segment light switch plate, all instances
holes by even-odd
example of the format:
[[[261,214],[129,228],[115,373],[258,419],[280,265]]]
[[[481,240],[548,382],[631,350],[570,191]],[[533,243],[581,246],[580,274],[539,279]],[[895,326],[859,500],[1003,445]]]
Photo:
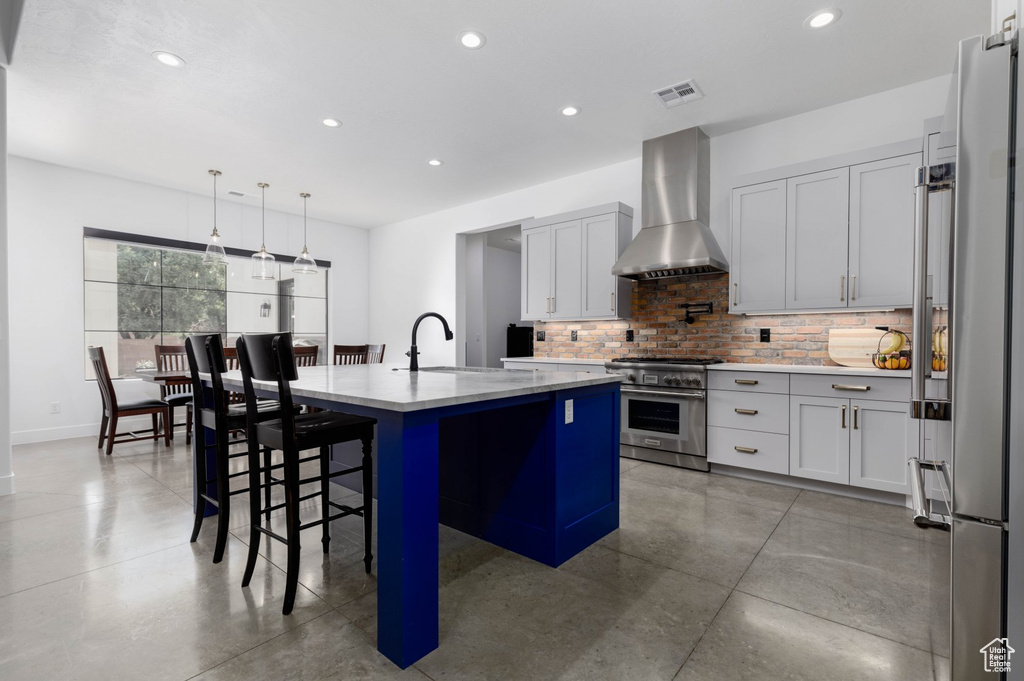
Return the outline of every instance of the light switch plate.
[[[565,401],[565,424],[569,424],[573,423],[574,414],[573,413],[573,400],[570,399]]]

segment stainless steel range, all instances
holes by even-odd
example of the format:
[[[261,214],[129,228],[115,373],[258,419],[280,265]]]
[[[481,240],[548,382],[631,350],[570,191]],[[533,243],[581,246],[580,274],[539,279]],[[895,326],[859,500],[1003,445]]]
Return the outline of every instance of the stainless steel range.
[[[662,357],[620,357],[605,363],[606,371],[624,376],[621,391],[621,418],[620,455],[627,457],[702,471],[709,471],[706,455],[706,366],[723,362],[719,359]]]

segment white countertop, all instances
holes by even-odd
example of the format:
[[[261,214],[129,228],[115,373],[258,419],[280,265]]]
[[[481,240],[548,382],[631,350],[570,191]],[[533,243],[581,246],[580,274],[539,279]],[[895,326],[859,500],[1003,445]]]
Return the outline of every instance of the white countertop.
[[[576,364],[594,366],[604,366],[605,360],[601,359],[560,358],[550,357],[506,357],[499,360],[505,362],[547,363],[550,364]]]
[[[298,403],[303,397],[402,412],[407,412],[565,389],[619,382],[622,378],[616,375],[569,372],[544,372],[498,369],[471,369],[451,367],[421,368],[419,372],[410,373],[405,365],[395,364],[299,367],[299,380],[291,382],[292,393]],[[240,388],[242,384],[241,373],[237,370],[223,373],[224,386]],[[257,380],[254,387],[276,391],[276,384]]]

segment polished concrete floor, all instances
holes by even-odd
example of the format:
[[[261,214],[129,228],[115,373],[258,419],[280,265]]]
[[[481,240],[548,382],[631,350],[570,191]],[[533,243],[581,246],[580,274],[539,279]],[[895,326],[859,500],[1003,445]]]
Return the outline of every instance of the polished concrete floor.
[[[266,544],[250,588],[240,588],[248,537],[244,494],[237,496],[225,562],[211,564],[214,522],[208,521],[197,544],[187,542],[192,525],[190,455],[180,438],[174,449],[148,443],[119,444],[110,458],[99,454],[91,437],[15,448],[16,495],[0,498],[0,679],[494,679],[507,680],[890,679],[930,681],[948,678],[948,535],[914,528],[905,509],[772,485],[622,460],[620,529],[556,570],[441,527],[440,648],[402,672],[375,651],[375,575],[363,575],[359,518],[334,522],[331,553],[324,557],[316,529],[304,542],[299,593],[291,616],[280,615],[284,581],[282,546]],[[318,515],[316,502],[308,502],[307,513]]]

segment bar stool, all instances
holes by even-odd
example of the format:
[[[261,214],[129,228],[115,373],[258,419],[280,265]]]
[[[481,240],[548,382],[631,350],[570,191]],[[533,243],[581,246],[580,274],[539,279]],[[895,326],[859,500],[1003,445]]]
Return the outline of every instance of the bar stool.
[[[245,432],[247,421],[246,405],[231,403],[230,394],[223,387],[222,374],[226,369],[225,355],[220,335],[215,334],[192,335],[186,339],[185,350],[192,380],[192,395],[200,396],[193,413],[193,423],[195,443],[196,469],[204,479],[197,485],[198,495],[191,543],[197,540],[208,505],[218,509],[217,532],[213,563],[221,562],[225,548],[229,526],[230,502],[232,496],[251,491],[248,485],[232,491],[230,487],[231,480],[248,475],[248,471],[229,473],[230,460],[249,456],[247,451],[230,453],[231,445],[245,442],[245,438],[230,439],[233,432]],[[261,420],[280,418],[280,406],[278,402],[261,401],[257,406],[257,418]],[[271,470],[270,461],[270,449],[265,449],[265,466],[260,468],[265,480],[263,485],[269,498]],[[199,373],[210,374],[212,406],[203,405],[204,390]],[[216,474],[214,479],[206,478],[207,454],[211,449],[216,451]],[[207,443],[204,428],[212,429],[215,433],[214,444]],[[207,493],[209,483],[215,483],[217,488],[216,498]]]
[[[364,561],[366,574],[371,570],[372,506],[372,442],[376,419],[330,411],[296,414],[289,382],[299,379],[290,333],[274,334],[243,334],[236,343],[246,397],[250,490],[259,487],[259,447],[269,447],[283,452],[283,480],[272,478],[270,484],[283,484],[285,492],[285,502],[261,508],[259,494],[249,494],[251,523],[248,559],[241,586],[248,587],[255,565],[262,533],[287,545],[286,589],[282,611],[285,616],[291,612],[296,594],[300,553],[299,531],[321,525],[324,554],[329,552],[330,532],[329,523],[349,515],[361,515],[364,521]],[[363,505],[355,508],[331,501],[329,495],[331,478],[362,472]],[[253,380],[275,382],[283,415],[280,419],[260,420]],[[361,466],[331,473],[329,467],[331,445],[361,440],[363,456]],[[282,536],[263,526],[262,514],[284,506],[286,533]],[[300,523],[299,510],[300,502],[320,495],[321,519]],[[319,476],[300,479],[300,463],[319,460]],[[300,496],[300,485],[320,482],[318,491]],[[299,452],[318,448],[319,454],[300,459]],[[331,509],[341,511],[332,516]]]

